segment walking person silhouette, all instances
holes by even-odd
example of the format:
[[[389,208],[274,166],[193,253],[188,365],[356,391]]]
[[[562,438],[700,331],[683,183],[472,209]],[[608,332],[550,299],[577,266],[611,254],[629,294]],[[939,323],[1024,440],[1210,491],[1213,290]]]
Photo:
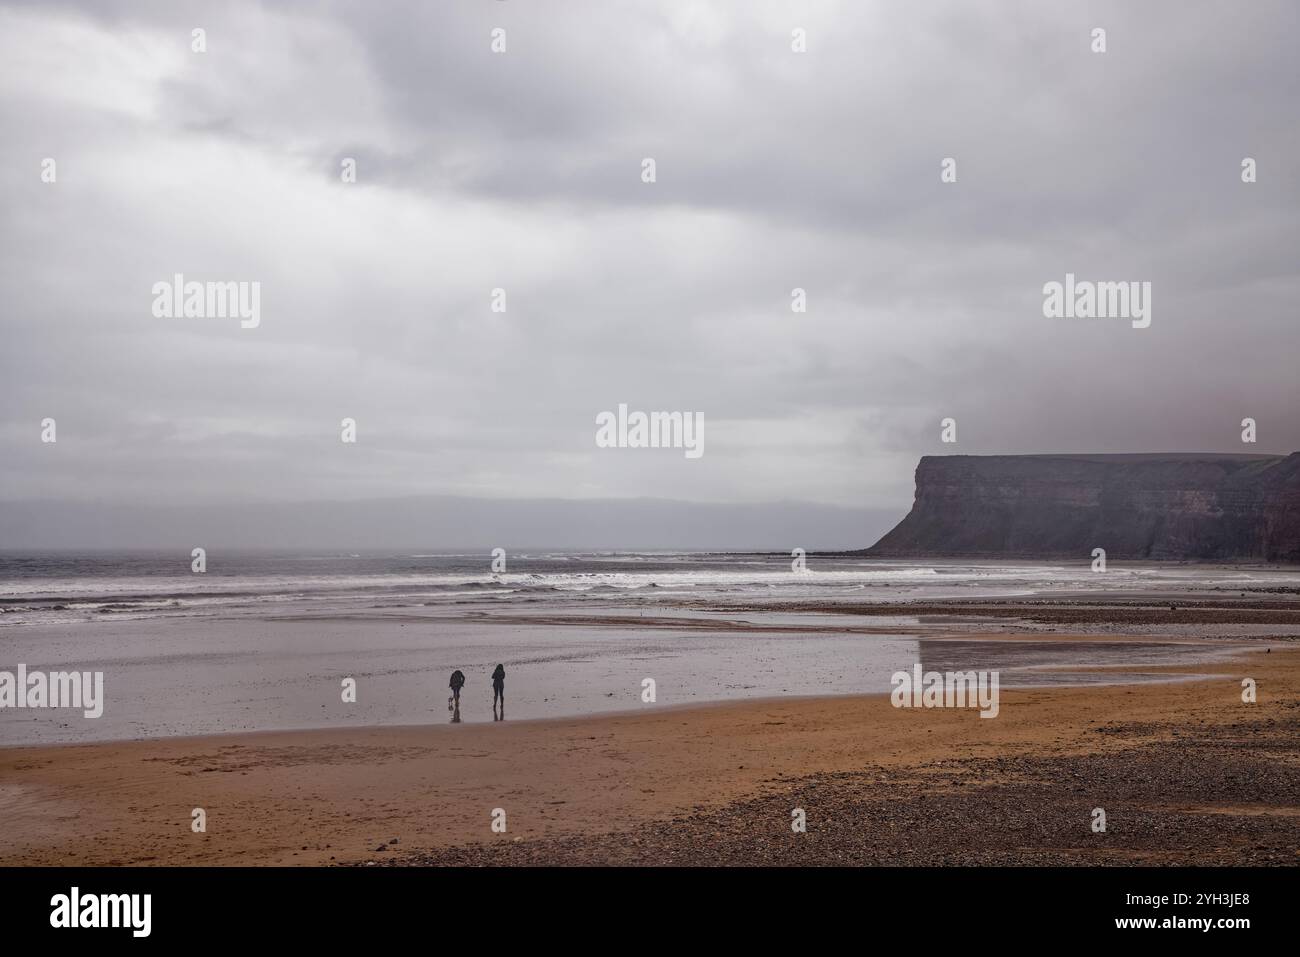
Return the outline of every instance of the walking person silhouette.
[[[492,675],[493,695],[493,708],[494,720],[504,720],[504,690],[505,670],[502,664],[498,663]],[[500,702],[500,714],[498,718],[497,705],[498,699]]]
[[[448,704],[449,710],[453,711],[452,723],[460,722],[459,705],[460,692],[465,683],[465,675],[458,669],[451,674],[449,686],[452,692],[452,696],[449,700]]]

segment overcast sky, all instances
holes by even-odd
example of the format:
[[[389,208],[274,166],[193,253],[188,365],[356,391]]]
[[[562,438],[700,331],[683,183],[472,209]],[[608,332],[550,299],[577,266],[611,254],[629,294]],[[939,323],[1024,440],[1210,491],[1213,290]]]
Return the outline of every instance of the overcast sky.
[[[1207,451],[1289,452],[1300,448],[1299,69],[1295,2],[1040,3],[551,2],[41,3],[0,5],[0,500],[96,500],[139,506],[351,499],[429,494],[532,498],[662,497],[702,502],[796,501],[906,511],[917,458],[928,453]],[[1042,286],[1069,271],[1081,279],[1152,282],[1152,323],[1044,318]],[[261,326],[242,330],[237,320],[155,318],[151,287],[178,272],[190,279],[261,282]],[[706,454],[595,447],[595,416],[618,407],[702,413]],[[1242,446],[1240,421],[1257,419],[1259,444]],[[958,420],[958,443],[940,444],[942,418]],[[357,444],[339,441],[342,417],[357,419]],[[43,418],[57,419],[57,444],[40,443]],[[1241,183],[1241,160],[1257,159],[1258,183]],[[944,157],[957,159],[957,183],[939,182]],[[1091,52],[1092,28],[1107,29],[1107,53]],[[791,312],[792,288],[807,289],[807,313]],[[342,158],[356,158],[357,183],[341,182]],[[791,52],[792,29],[807,30],[807,53]],[[507,312],[489,310],[494,287],[507,290]],[[656,159],[657,182],[641,182],[642,158]],[[492,28],[506,30],[506,53],[491,52]],[[45,157],[57,160],[57,182],[40,180]],[[194,27],[206,30],[207,52],[191,52]]]

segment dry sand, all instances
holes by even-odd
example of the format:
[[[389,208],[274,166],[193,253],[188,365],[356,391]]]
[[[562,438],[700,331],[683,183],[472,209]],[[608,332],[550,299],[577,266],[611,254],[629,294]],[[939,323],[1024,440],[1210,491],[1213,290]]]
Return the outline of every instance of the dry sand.
[[[764,700],[596,717],[473,725],[275,732],[113,743],[0,749],[0,861],[6,864],[661,863],[1119,863],[1300,863],[1300,646],[1260,642],[1238,660],[1173,669],[1203,676],[1190,682],[1002,691],[1000,716],[982,720],[976,711],[894,709],[887,696]],[[1097,804],[1108,809],[1108,832],[1092,834],[1089,813]],[[794,835],[789,826],[793,806],[807,811],[808,834]],[[1258,680],[1259,703],[1241,703],[1241,677]],[[206,809],[207,833],[191,832],[191,810]],[[493,808],[506,810],[507,834],[491,832]]]

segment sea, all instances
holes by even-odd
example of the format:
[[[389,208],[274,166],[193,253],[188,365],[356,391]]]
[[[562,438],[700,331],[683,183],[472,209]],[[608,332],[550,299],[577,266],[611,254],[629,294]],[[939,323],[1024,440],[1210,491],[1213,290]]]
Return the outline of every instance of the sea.
[[[1004,687],[1171,679],[1143,668],[1226,657],[1240,650],[1236,642],[1188,643],[1175,631],[1136,641],[1073,641],[1026,628],[1022,641],[981,641],[980,631],[1015,629],[1004,621],[937,621],[930,615],[845,613],[860,605],[1002,598],[1075,598],[1272,593],[1300,587],[1300,570],[1114,563],[1099,575],[1087,560],[1075,563],[882,561],[847,555],[659,552],[561,552],[539,549],[505,553],[205,553],[200,572],[191,553],[0,553],[0,672],[73,670],[103,673],[105,709],[96,719],[70,709],[0,707],[0,746],[339,726],[457,724],[495,720],[489,674],[498,662],[506,668],[504,720],[531,720],[769,697],[888,694],[891,675],[922,661],[927,669],[997,668]],[[449,704],[449,677],[457,669],[467,677],[458,710]],[[1099,674],[1097,664],[1123,669]]]

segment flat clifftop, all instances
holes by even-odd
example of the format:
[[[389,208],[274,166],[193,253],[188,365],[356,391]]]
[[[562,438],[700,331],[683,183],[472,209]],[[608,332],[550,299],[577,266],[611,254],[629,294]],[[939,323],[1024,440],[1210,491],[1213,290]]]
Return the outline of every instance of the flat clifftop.
[[[909,515],[864,553],[874,557],[1071,557],[1087,560],[1094,548],[1105,548],[1108,558],[1300,562],[1300,452],[1285,456],[1175,453],[1123,455],[925,456],[917,467],[915,500]]]

